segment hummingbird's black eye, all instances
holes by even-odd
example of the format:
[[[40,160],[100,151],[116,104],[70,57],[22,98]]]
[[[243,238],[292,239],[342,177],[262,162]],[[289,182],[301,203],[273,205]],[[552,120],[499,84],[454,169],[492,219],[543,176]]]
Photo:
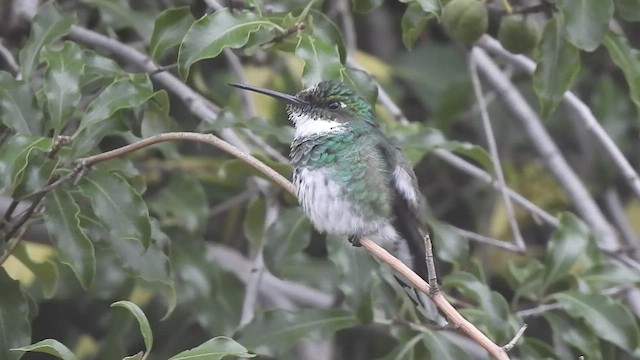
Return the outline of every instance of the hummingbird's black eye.
[[[342,103],[338,101],[333,101],[329,103],[327,105],[330,110],[336,110],[342,107]]]

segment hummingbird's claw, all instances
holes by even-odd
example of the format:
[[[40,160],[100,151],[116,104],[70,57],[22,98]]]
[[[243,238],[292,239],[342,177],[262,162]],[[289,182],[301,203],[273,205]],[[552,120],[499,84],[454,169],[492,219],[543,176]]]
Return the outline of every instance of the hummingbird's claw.
[[[348,237],[348,241],[353,245],[351,246],[360,247],[362,246],[360,242],[360,236],[358,235],[351,235]]]

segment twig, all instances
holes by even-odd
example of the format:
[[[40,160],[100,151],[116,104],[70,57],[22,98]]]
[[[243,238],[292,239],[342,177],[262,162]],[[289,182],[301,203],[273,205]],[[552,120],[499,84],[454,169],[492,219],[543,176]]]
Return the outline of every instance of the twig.
[[[265,273],[265,267],[263,253],[263,246],[260,246],[260,248],[256,254],[251,267],[251,275],[245,287],[246,291],[242,306],[241,316],[238,328],[241,329],[250,323],[253,319],[255,315],[258,292],[263,276]]]
[[[492,246],[517,253],[522,254],[526,251],[525,250],[509,242],[502,241],[478,234],[474,232],[470,231],[448,224],[447,226],[453,231],[459,234],[459,235],[468,239]]]
[[[459,156],[445,149],[437,148],[432,152],[439,158],[450,165],[490,185],[496,189],[500,189],[500,185],[489,173],[478,167],[468,162]],[[515,202],[528,211],[537,219],[543,221],[551,226],[555,227],[559,227],[559,221],[553,216],[510,188],[506,188],[509,195]]]
[[[348,50],[355,49],[357,42],[355,27],[352,15],[350,9],[351,2],[342,0],[332,0],[332,8],[340,20],[341,26],[340,25],[341,31],[344,37],[344,42]]]
[[[525,322],[522,326],[512,339],[512,340],[502,347],[504,351],[508,352],[512,350],[515,346],[517,342],[524,334],[528,326]]]
[[[430,285],[401,261],[393,256],[384,249],[369,239],[365,238],[361,238],[360,243],[363,247],[376,257],[393,268],[397,272],[419,290],[428,295],[436,305],[446,316],[449,321],[455,326],[485,349],[491,355],[495,358],[503,360],[509,358],[505,351],[488,338],[471,323],[464,318],[448,301],[440,291],[432,295]]]
[[[471,55],[480,70],[485,76],[487,80],[496,90],[505,104],[520,122],[540,156],[558,182],[565,190],[571,199],[577,210],[593,231],[601,248],[610,251],[617,251],[620,247],[615,232],[581,181],[568,164],[566,160],[534,111],[510,80],[503,75],[498,67],[482,49],[476,48]]]
[[[3,253],[0,257],[0,267],[8,259],[18,246],[20,243],[28,227],[24,225],[18,232],[15,236],[11,238],[11,240],[7,243],[7,247],[5,249]]]
[[[213,207],[209,210],[209,218],[213,218],[230,210],[249,200],[257,194],[257,190],[251,187],[217,205]]]
[[[4,60],[12,74],[17,80],[21,80],[21,75],[19,66],[12,54],[10,50],[4,45],[3,41],[0,41],[0,57]]]
[[[510,226],[516,245],[525,251],[526,246],[521,234],[511,201],[506,190],[506,183],[500,162],[499,156],[495,139],[488,113],[475,63],[472,55],[469,59],[469,68],[474,91],[480,111],[483,126],[489,150],[493,164],[496,177],[500,185],[500,190]],[[478,49],[472,49],[472,53]]]
[[[554,310],[562,309],[563,305],[559,303],[542,304],[528,309],[524,309],[516,312],[517,315],[524,318],[529,317],[535,316],[539,316],[546,312]],[[619,285],[609,288],[605,289],[601,291],[602,295],[609,296],[614,296],[633,289],[633,287],[629,285]]]
[[[156,135],[149,137],[128,145],[103,153],[79,159],[77,163],[84,167],[89,167],[97,163],[119,157],[132,152],[154,144],[169,141],[174,141],[183,140],[206,143],[226,152],[258,170],[290,193],[295,195],[295,189],[292,183],[275,171],[251,155],[244,152],[235,146],[223,140],[212,134],[206,134],[187,132],[170,132]]]
[[[601,145],[617,166],[630,187],[639,198],[640,196],[640,178],[638,174],[615,143],[602,127],[600,122],[595,117],[589,107],[583,102],[571,91],[567,91],[564,95],[563,102],[583,123],[587,130],[591,132],[595,138]],[[536,64],[530,59],[525,56],[512,54],[503,48],[497,40],[485,34],[477,43],[479,46],[513,64],[531,75],[535,70]]]
[[[281,279],[267,272],[265,273],[259,288],[261,292],[269,294],[273,292],[282,294],[299,306],[318,308],[331,308],[335,303],[335,298],[331,295],[303,284]],[[244,283],[248,282],[251,276],[252,262],[239,252],[229,247],[220,244],[208,243],[206,255],[213,261],[224,269],[234,274],[238,279]]]

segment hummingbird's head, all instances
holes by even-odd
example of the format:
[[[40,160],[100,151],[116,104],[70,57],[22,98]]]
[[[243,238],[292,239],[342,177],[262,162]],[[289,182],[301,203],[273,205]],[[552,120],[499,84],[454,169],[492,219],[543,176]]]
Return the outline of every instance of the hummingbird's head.
[[[287,103],[287,112],[296,129],[296,137],[305,136],[343,130],[356,124],[368,123],[374,125],[373,108],[369,102],[361,95],[343,82],[332,80],[324,81],[298,92],[295,96],[267,89],[234,83],[230,84],[232,86],[268,95],[281,100]]]

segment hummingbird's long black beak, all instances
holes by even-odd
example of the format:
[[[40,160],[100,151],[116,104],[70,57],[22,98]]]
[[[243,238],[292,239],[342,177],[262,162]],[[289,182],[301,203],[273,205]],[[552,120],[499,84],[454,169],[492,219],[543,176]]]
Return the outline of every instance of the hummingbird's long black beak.
[[[282,100],[290,104],[296,105],[303,106],[308,104],[295,96],[288,94],[283,93],[269,89],[251,86],[246,84],[236,83],[229,83],[228,85],[238,88],[255,92],[270,96],[274,98]]]

